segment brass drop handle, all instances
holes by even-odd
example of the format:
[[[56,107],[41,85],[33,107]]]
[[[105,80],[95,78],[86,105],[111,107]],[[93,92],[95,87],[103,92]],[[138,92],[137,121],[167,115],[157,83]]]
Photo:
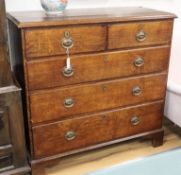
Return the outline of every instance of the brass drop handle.
[[[65,139],[69,141],[74,140],[76,137],[76,133],[73,131],[68,131],[65,135]]]
[[[136,40],[140,42],[141,42],[145,41],[146,37],[146,32],[145,34],[144,30],[140,30],[136,35]]]
[[[141,95],[142,91],[142,90],[139,86],[135,86],[132,91],[132,93],[134,96],[138,96]]]
[[[74,106],[74,102],[73,98],[66,98],[64,101],[64,105],[66,108],[70,108]]]
[[[62,72],[65,77],[69,77],[73,76],[74,72],[71,64],[70,52],[70,48],[73,47],[73,41],[72,37],[71,37],[69,32],[66,31],[64,34],[64,38],[62,40],[62,46],[66,51],[67,57],[66,62],[66,66],[64,67]]]
[[[64,38],[62,40],[62,47],[65,49],[71,49],[69,48],[73,47],[73,41],[72,37],[71,37],[69,32],[65,31],[67,32],[64,32]]]
[[[134,65],[137,67],[142,67],[144,64],[144,58],[141,57],[137,57],[134,61]]]
[[[72,67],[69,68],[65,67],[64,67],[62,72],[65,77],[70,77],[74,75],[74,71]]]
[[[4,125],[2,118],[3,120],[3,113],[5,112],[1,111],[0,112],[0,130],[3,129]]]
[[[131,124],[134,126],[138,125],[140,122],[140,120],[138,116],[133,116],[131,119]]]

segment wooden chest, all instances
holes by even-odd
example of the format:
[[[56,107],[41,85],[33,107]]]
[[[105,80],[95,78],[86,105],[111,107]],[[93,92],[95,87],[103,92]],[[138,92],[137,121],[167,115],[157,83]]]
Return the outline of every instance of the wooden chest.
[[[24,127],[22,111],[21,90],[10,69],[9,60],[9,56],[7,50],[7,31],[5,9],[5,4],[4,0],[1,0],[0,3],[0,175],[26,175],[30,173],[30,168],[28,164],[25,143]]]
[[[13,78],[13,76],[10,71],[6,53],[5,44],[0,43],[0,175],[26,175],[30,173],[30,168],[28,165],[26,150],[25,144],[24,125],[23,120],[21,98],[21,89],[18,84]]]
[[[6,77],[5,79],[1,77],[0,78],[0,174],[3,175],[28,175],[30,172],[30,168],[28,165],[25,142],[23,119],[21,101],[21,90],[17,84]],[[0,60],[0,66],[4,73],[8,73],[7,74],[3,76],[11,75],[7,72],[9,71],[6,62]],[[6,80],[8,81],[3,82],[2,79]],[[2,51],[0,47],[0,52]],[[1,52],[0,55],[1,57]]]
[[[10,37],[13,43],[11,47],[12,52],[16,54],[16,59],[12,60],[15,73],[22,84],[26,95],[27,115],[29,126],[30,147],[33,171],[37,164],[68,155],[104,146],[138,137],[149,136],[153,143],[153,146],[158,146],[162,144],[163,140],[162,120],[169,61],[174,15],[169,13],[142,8],[117,8],[113,9],[81,10],[74,10],[66,11],[64,16],[56,17],[48,17],[42,12],[21,12],[8,14],[10,30]],[[66,70],[66,47],[69,47],[72,67]]]

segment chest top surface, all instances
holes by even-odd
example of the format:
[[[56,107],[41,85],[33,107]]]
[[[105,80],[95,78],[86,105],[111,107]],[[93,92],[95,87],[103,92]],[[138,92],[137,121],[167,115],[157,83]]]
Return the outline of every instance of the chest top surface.
[[[88,9],[78,9],[66,10],[63,14],[62,16],[56,17],[49,17],[42,11],[37,11],[15,12],[11,12],[7,14],[7,17],[12,21],[20,28],[40,27],[47,26],[54,26],[69,25],[82,24],[101,23],[118,22],[133,21],[146,20],[167,19],[173,18],[177,17],[174,14],[166,12],[150,9],[139,7],[120,7],[118,8],[110,8]]]

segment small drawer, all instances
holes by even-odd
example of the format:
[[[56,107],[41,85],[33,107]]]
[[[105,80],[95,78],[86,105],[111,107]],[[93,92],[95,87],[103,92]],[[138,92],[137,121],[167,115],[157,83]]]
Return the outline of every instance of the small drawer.
[[[122,77],[126,76],[137,75],[167,70],[169,60],[170,46],[165,46],[161,47],[154,47],[143,49],[138,49],[106,53],[102,54],[95,54],[80,56],[72,56],[71,61],[73,68],[68,77],[64,69],[66,65],[66,57],[52,57],[47,59],[33,60],[26,62],[27,72],[27,82],[29,90],[34,90],[46,88],[51,87],[55,87],[68,85],[85,82],[107,79]]]
[[[141,107],[129,109],[127,110],[123,110],[116,115],[116,129],[114,135],[114,139],[123,138],[121,137],[130,136],[136,134],[138,134],[149,131],[161,128],[162,126],[163,115],[164,103],[162,102],[157,102],[150,105],[142,105]]]
[[[25,49],[26,57],[29,58],[58,55],[66,54],[66,49],[62,45],[70,47],[70,52],[71,54],[76,53],[88,52],[97,51],[101,51],[105,49],[106,43],[106,27],[101,25],[93,25],[89,26],[85,26],[77,27],[78,26],[70,27],[59,27],[49,28],[33,29],[29,29],[25,30]],[[61,44],[64,43],[63,45]]]
[[[130,105],[156,100],[164,98],[165,94],[165,90],[167,75],[163,73],[162,74],[150,75],[133,78],[121,79],[102,82],[97,83],[93,84],[80,85],[69,87],[38,91],[39,92],[32,92],[30,96],[30,104],[31,120],[33,124],[36,123],[58,119],[63,119],[69,116],[86,113],[99,111],[103,110],[110,109],[122,106]]]
[[[33,134],[34,154],[35,158],[44,157],[78,149],[83,148],[104,142],[110,141],[114,139],[128,136],[149,131],[156,129],[161,128],[162,120],[163,106],[163,102],[158,102],[150,104],[137,106],[110,111],[93,115],[89,115],[79,118],[71,119],[63,121],[45,125],[33,127]]]
[[[166,20],[164,21],[143,22],[136,23],[132,23],[114,24],[109,26],[108,31],[108,37],[109,35],[108,42],[108,48],[111,49],[125,48],[143,46],[159,45],[164,44],[170,44],[171,40],[172,33],[173,21],[171,20]]]
[[[0,106],[0,146],[6,145],[10,144],[10,135],[9,130],[10,132],[9,127],[9,114],[8,107],[5,107],[1,108]]]

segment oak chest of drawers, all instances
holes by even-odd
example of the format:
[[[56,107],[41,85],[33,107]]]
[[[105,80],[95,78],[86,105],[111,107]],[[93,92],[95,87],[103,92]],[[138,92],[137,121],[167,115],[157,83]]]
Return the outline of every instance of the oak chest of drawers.
[[[169,13],[142,8],[117,8],[115,9],[79,10],[66,11],[63,17],[48,17],[42,12],[21,12],[8,14],[10,30],[10,37],[15,44],[11,46],[11,50],[17,55],[15,60],[12,60],[15,73],[24,86],[24,90],[26,95],[26,106],[29,129],[31,159],[33,169],[39,163],[72,154],[108,145],[133,138],[148,136],[152,139],[153,146],[158,146],[162,144],[163,138],[162,120],[169,61],[174,15]],[[67,50],[70,50],[71,66],[67,67]]]

